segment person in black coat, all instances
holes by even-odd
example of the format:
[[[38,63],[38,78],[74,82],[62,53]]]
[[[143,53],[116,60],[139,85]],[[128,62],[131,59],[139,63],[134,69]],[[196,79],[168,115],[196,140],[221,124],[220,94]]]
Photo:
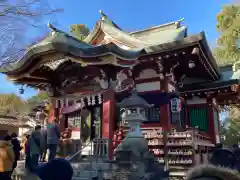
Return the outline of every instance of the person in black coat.
[[[38,167],[34,172],[41,180],[72,180],[73,174],[73,169],[70,163],[65,159],[57,158],[53,160],[43,164],[39,166]]]
[[[11,141],[13,148],[13,149],[15,156],[15,160],[13,166],[12,172],[13,172],[17,165],[17,162],[20,158],[20,152],[22,148],[21,147],[19,140],[17,139],[17,135],[16,133],[12,133],[11,136]]]
[[[222,167],[211,165],[210,165],[204,164],[206,165],[197,166],[190,170],[187,174],[186,180],[240,180],[240,177],[238,172],[234,171],[231,169],[226,167]]]

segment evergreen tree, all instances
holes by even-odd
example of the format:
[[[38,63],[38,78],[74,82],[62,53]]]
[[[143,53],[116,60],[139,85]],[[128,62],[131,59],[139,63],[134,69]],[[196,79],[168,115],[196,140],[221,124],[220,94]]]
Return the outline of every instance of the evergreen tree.
[[[18,96],[14,94],[0,94],[0,114],[3,115],[14,115],[12,116],[19,115],[23,115],[23,114],[26,109],[26,105],[24,101]]]
[[[81,41],[83,41],[88,35],[90,31],[88,27],[86,25],[82,24],[74,24],[70,26],[70,31],[73,35],[75,37]]]
[[[214,51],[214,54],[219,65],[233,64],[235,62],[240,60],[240,49],[239,51],[240,45],[240,38],[239,40],[240,34],[240,5],[238,4],[230,4],[232,5],[227,5],[223,7],[221,11],[217,16],[217,30],[220,34],[219,38],[217,40],[217,46]]]
[[[227,119],[226,118],[225,122],[222,122],[221,131],[220,129],[220,134],[222,137],[224,145],[227,145],[228,147],[232,147],[233,143],[234,144],[240,143],[240,130],[239,132],[240,126],[240,121],[237,119],[231,119],[231,117]]]
[[[213,51],[218,64],[221,65],[227,65],[232,64],[232,65],[236,62],[240,60],[240,38],[239,40],[240,34],[240,4],[231,4],[229,5],[225,5],[217,16],[217,30],[220,35],[217,41],[217,46]],[[223,138],[223,143],[228,146],[233,146],[231,145],[240,142],[239,130],[240,128],[240,112],[237,106],[232,105],[227,107],[228,108],[223,110],[230,113],[227,119],[223,121],[221,125],[220,134]]]

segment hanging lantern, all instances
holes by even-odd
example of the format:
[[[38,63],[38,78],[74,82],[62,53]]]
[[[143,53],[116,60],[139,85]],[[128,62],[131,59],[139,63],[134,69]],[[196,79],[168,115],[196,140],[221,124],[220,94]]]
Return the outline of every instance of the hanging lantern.
[[[188,64],[189,68],[191,68],[191,69],[195,67],[196,66],[194,61],[190,60]]]
[[[19,94],[24,94],[24,89],[22,85],[19,89]]]
[[[180,112],[181,110],[181,100],[178,98],[175,98],[171,99],[171,111],[174,112]]]
[[[195,47],[195,49],[194,47],[191,54],[193,54],[198,55],[199,53],[199,48]]]

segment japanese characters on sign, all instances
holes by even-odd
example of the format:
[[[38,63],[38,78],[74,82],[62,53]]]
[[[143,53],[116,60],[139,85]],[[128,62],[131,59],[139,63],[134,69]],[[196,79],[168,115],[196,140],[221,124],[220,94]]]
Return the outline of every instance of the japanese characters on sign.
[[[174,112],[180,112],[181,110],[181,100],[178,98],[175,98],[171,99],[171,111]]]

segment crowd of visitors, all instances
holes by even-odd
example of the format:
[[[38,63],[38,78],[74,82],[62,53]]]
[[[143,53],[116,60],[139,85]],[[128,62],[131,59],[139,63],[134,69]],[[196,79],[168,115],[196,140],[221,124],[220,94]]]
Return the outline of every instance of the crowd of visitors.
[[[49,162],[55,159],[57,150],[60,140],[60,131],[58,123],[55,121],[50,123],[45,127],[41,127],[38,124],[30,134],[25,136],[24,143],[21,145],[16,133],[12,133],[11,135],[7,134],[0,142],[0,180],[10,180],[12,174],[14,170],[17,166],[17,162],[20,158],[21,150],[23,150],[25,157],[25,167],[28,171],[32,173],[36,173],[36,170],[39,166],[39,161],[46,162],[46,153],[48,149],[49,153],[47,160]]]
[[[51,123],[47,124],[47,126],[42,128],[41,126],[36,126],[35,129],[28,138],[27,143],[25,146],[25,152],[26,156],[25,163],[26,168],[31,172],[35,172],[34,171],[38,166],[39,161],[45,162],[46,160],[47,149],[49,152],[47,160],[47,161],[51,161],[55,159],[57,150],[60,140],[60,129],[58,124],[55,120]]]

